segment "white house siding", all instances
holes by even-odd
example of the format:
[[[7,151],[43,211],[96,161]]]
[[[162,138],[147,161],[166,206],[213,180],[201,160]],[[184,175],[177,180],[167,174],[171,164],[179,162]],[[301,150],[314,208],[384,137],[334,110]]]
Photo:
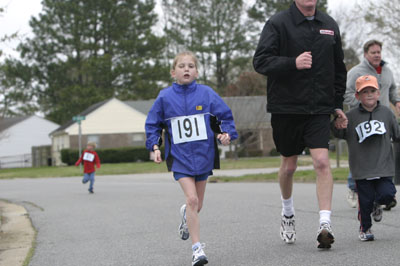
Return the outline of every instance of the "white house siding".
[[[70,147],[69,138],[68,134],[64,133],[63,134],[53,135],[52,140],[52,156],[53,164],[56,165],[62,165],[61,156],[61,150]]]
[[[133,133],[143,133],[146,116],[120,101],[116,99],[112,99],[101,107],[86,116],[86,119],[82,121],[81,125],[82,135],[89,135],[110,134]],[[78,135],[78,124],[75,123],[65,130],[70,135]]]
[[[0,161],[4,161],[2,167],[7,167],[7,164],[4,164],[5,157],[16,157],[20,156],[22,157],[27,154],[31,154],[31,150],[32,146],[51,145],[51,140],[48,134],[60,126],[45,119],[41,118],[37,116],[32,116],[8,128],[2,132],[2,136],[0,140]],[[8,166],[11,167],[16,167],[14,166]]]

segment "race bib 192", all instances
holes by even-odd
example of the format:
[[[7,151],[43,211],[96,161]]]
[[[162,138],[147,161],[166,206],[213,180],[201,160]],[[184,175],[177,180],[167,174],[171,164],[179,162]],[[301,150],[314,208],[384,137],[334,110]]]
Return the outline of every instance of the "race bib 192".
[[[357,125],[355,129],[359,138],[359,143],[361,143],[367,138],[373,135],[382,135],[386,133],[386,129],[384,123],[376,120],[373,120],[369,121],[363,122],[358,125]]]
[[[88,161],[93,162],[94,158],[95,158],[94,154],[87,152],[85,152],[83,157],[83,161],[84,160]]]
[[[207,132],[206,130],[204,114],[199,114],[197,115],[186,116],[176,117],[171,119],[171,124],[173,140],[173,143],[176,144],[195,141],[207,139]]]

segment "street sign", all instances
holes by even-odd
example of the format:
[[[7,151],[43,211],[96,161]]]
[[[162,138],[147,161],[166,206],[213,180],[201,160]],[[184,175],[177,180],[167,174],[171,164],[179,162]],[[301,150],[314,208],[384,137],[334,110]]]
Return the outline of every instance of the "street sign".
[[[77,123],[79,127],[78,131],[79,133],[78,143],[79,149],[79,158],[81,157],[82,149],[82,144],[81,137],[82,139],[81,125],[81,121],[86,119],[86,117],[85,116],[81,116],[77,115],[79,116],[73,116],[72,120],[76,122],[77,122]],[[80,165],[80,170],[81,168],[81,163]]]
[[[86,119],[86,117],[84,116],[75,116],[71,119],[74,121],[78,122]]]

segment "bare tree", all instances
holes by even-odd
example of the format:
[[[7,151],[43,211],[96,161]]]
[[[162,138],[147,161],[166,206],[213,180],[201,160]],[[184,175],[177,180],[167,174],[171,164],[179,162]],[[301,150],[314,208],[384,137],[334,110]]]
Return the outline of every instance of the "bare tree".
[[[362,49],[364,43],[371,39],[376,39],[383,42],[383,59],[389,62],[392,70],[396,76],[400,75],[400,62],[396,59],[400,57],[400,23],[399,19],[400,13],[400,1],[383,0],[379,1],[369,0],[356,0],[354,5],[344,5],[336,11],[333,15],[340,26],[341,30],[345,33],[346,48],[352,48],[361,59],[364,51]]]

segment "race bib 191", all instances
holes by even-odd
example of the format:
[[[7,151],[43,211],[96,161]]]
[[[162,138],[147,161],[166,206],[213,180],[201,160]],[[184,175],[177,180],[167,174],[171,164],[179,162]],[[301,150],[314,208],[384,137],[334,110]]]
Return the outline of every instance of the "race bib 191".
[[[195,141],[207,139],[207,132],[206,130],[204,114],[199,114],[197,115],[186,116],[176,117],[171,119],[171,124],[173,140],[173,143],[176,144]]]
[[[88,161],[93,162],[94,158],[95,158],[94,154],[87,152],[85,152],[83,157],[83,161],[84,160]]]
[[[357,125],[355,129],[359,138],[359,143],[361,143],[367,138],[373,135],[382,135],[386,133],[386,129],[384,123],[376,120],[373,120],[369,121],[363,122],[358,125]]]

